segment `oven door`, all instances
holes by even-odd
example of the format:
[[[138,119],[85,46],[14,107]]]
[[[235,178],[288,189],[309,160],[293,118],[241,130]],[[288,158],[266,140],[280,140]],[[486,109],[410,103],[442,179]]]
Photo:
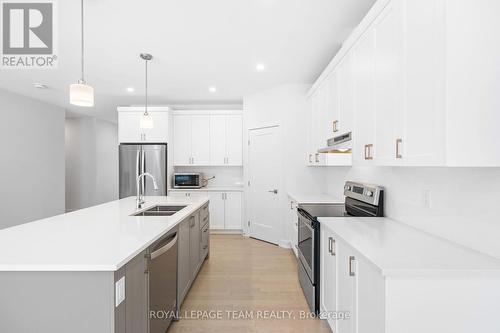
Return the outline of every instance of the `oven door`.
[[[312,284],[314,285],[315,278],[314,273],[314,257],[315,235],[313,225],[312,217],[303,210],[299,208],[298,213],[298,256]]]

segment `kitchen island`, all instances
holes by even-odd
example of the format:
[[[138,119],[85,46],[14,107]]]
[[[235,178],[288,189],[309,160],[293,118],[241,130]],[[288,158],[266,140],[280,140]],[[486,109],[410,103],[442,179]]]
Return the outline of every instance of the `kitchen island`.
[[[208,253],[208,197],[191,198],[175,197],[146,197],[142,209],[137,210],[135,198],[131,197],[88,208],[5,229],[0,232],[0,332],[18,333],[39,332],[87,332],[99,333],[146,332],[149,325],[147,318],[148,306],[148,257],[151,249],[167,235],[177,233],[178,255],[177,307],[181,304]],[[157,205],[166,206],[186,206],[171,216],[133,216]]]

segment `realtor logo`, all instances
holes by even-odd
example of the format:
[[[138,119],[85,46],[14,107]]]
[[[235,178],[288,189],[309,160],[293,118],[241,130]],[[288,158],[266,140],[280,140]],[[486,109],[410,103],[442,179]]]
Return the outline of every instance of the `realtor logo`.
[[[54,53],[55,47],[55,28],[54,5],[53,1],[43,0],[36,2],[22,2],[14,0],[1,0],[2,36],[2,59],[1,64],[2,68],[55,68],[57,57]]]

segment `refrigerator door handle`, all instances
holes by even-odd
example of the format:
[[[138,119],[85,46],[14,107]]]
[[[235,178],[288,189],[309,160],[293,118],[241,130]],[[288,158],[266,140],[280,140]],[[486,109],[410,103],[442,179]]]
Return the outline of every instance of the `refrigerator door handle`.
[[[140,163],[141,153],[141,149],[137,150],[136,159],[136,171],[135,178],[136,180],[141,173],[141,167]]]
[[[141,147],[141,174],[146,172],[146,161],[145,152],[142,146]],[[146,180],[145,177],[141,183],[142,196],[145,196],[146,192]]]

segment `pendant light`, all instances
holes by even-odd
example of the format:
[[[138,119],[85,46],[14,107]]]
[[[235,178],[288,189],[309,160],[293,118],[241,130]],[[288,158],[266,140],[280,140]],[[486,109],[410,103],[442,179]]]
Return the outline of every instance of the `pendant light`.
[[[78,106],[89,107],[94,106],[94,90],[92,86],[86,84],[84,77],[84,9],[83,0],[81,0],[81,79],[75,84],[70,84],[70,104]]]
[[[150,54],[145,53],[141,53],[140,56],[145,62],[145,111],[140,120],[140,128],[145,129],[152,129],[154,126],[153,120],[151,115],[149,115],[148,110],[148,61],[152,60],[153,56]]]

